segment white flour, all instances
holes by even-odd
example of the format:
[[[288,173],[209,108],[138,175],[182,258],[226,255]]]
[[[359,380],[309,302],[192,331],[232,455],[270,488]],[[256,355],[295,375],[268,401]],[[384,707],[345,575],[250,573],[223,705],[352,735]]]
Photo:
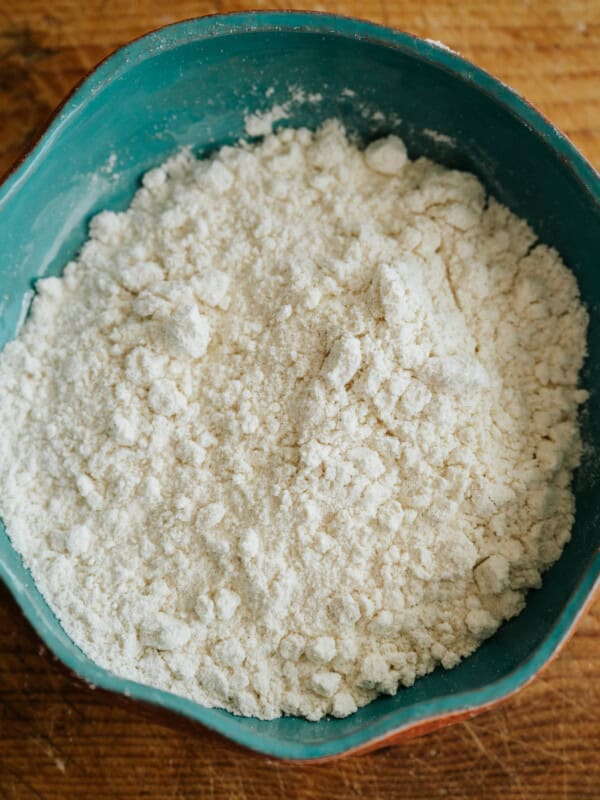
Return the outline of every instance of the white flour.
[[[485,196],[477,179],[421,159],[411,162],[394,136],[359,152],[333,121],[314,136],[305,130],[285,130],[254,147],[225,148],[210,162],[182,153],[148,175],[126,214],[102,213],[92,222],[90,239],[62,277],[43,280],[24,331],[3,353],[0,370],[0,509],[11,538],[70,637],[95,661],[121,675],[246,715],[347,715],[382,692],[393,693],[440,664],[449,669],[523,607],[525,592],[561,553],[574,519],[570,477],[581,455],[576,412],[586,393],[577,389],[588,321],[572,274],[520,219]]]

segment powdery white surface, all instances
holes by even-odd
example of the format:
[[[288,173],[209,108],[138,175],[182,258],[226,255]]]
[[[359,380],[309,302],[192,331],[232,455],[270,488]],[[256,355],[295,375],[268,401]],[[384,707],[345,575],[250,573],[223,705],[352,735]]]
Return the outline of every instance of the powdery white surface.
[[[274,123],[280,120],[287,118],[288,112],[284,105],[275,105],[270,109],[263,112],[258,112],[248,115],[245,119],[245,130],[247,134],[252,137],[263,136],[270,134]]]
[[[289,98],[281,104],[276,104],[265,110],[246,115],[244,119],[244,127],[247,135],[253,137],[266,136],[272,133],[274,124],[280,120],[287,119],[294,108],[307,103],[315,105],[324,100],[321,93],[308,93],[302,88],[298,86],[288,85]],[[269,87],[264,94],[267,98],[272,96],[275,91],[275,87]]]
[[[430,139],[435,142],[448,145],[454,147],[456,146],[456,140],[452,137],[448,135],[435,130],[429,128],[425,128],[422,132]]]
[[[68,634],[96,662],[121,675],[246,715],[346,716],[381,692],[392,694],[440,664],[450,669],[524,606],[524,594],[561,553],[574,519],[570,476],[581,455],[576,412],[586,393],[577,389],[587,321],[574,278],[555,251],[536,243],[530,227],[485,195],[477,178],[423,160],[409,161],[401,140],[391,136],[361,152],[348,142],[340,125],[331,121],[317,133],[285,129],[257,146],[226,147],[211,161],[196,161],[187,151],[147,174],[128,212],[97,215],[79,259],[66,267],[63,278],[41,280],[31,315],[18,339],[6,347],[0,362],[0,509],[12,540]]]

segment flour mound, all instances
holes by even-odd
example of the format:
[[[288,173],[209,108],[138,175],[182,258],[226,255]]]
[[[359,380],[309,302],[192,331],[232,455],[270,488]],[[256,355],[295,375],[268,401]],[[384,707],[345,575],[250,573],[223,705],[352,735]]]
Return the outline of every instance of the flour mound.
[[[128,212],[98,214],[78,260],[67,265],[63,277],[40,280],[30,317],[18,339],[6,347],[0,362],[0,510],[12,540],[68,634],[96,662],[120,675],[244,715],[274,718],[283,713],[318,719],[326,713],[345,717],[380,693],[393,694],[440,664],[450,669],[523,607],[525,593],[562,551],[574,520],[570,476],[581,455],[576,411],[587,395],[576,387],[584,355],[587,318],[574,278],[554,250],[538,243],[526,223],[485,195],[477,178],[422,159],[411,161],[397,136],[358,151],[335,121],[317,131],[283,130],[255,146],[224,147],[212,160],[197,160],[184,151],[145,176]]]

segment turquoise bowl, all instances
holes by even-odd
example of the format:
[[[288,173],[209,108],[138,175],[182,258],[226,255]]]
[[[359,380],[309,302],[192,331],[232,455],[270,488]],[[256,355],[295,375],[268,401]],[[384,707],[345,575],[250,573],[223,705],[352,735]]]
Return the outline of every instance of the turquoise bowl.
[[[67,100],[32,151],[16,167],[0,188],[0,345],[12,338],[29,305],[36,277],[58,273],[83,243],[90,217],[102,209],[125,209],[143,174],[185,144],[202,154],[244,136],[244,116],[290,100],[287,118],[277,124],[314,127],[335,115],[362,141],[393,131],[403,137],[411,155],[424,154],[450,166],[474,171],[496,198],[530,221],[542,240],[557,247],[575,273],[590,312],[589,353],[583,381],[592,394],[583,417],[587,456],[576,477],[577,516],[572,538],[562,557],[546,575],[542,589],[530,593],[526,609],[452,671],[438,670],[393,697],[381,698],[344,720],[325,719],[317,723],[291,718],[265,722],[207,708],[165,692],[121,679],[92,663],[64,633],[2,529],[0,533],[0,575],[45,643],[69,668],[90,683],[181,715],[262,753],[289,759],[323,759],[367,749],[439,726],[489,707],[524,686],[554,655],[589,602],[599,581],[600,471],[593,455],[600,440],[600,179],[590,165],[552,125],[510,89],[443,46],[361,21],[309,13],[269,12],[199,18],[157,30],[118,51],[96,69]]]

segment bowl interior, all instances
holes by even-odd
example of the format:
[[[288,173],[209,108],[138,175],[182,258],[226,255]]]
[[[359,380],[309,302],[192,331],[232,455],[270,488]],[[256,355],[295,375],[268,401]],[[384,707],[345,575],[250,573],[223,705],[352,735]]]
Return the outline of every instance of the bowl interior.
[[[314,127],[335,115],[363,142],[393,130],[405,139],[411,156],[427,155],[450,166],[474,171],[494,196],[530,222],[542,240],[557,247],[577,276],[583,298],[590,308],[589,354],[583,384],[593,392],[583,419],[587,456],[576,478],[577,518],[573,536],[562,559],[545,575],[543,589],[531,593],[524,613],[506,625],[474,655],[450,672],[439,670],[391,698],[381,698],[349,718],[312,723],[291,718],[266,723],[237,717],[111,677],[90,663],[64,634],[0,529],[1,571],[40,633],[64,661],[92,681],[180,711],[256,749],[288,757],[311,757],[334,754],[408,722],[493,699],[518,685],[547,658],[579,608],[598,570],[596,551],[600,518],[600,472],[593,448],[600,446],[600,319],[600,273],[597,262],[600,237],[598,186],[592,170],[580,159],[579,170],[572,168],[573,150],[552,132],[550,127],[537,134],[516,112],[519,101],[488,77],[441,49],[364,23],[314,16],[273,14],[197,20],[163,30],[131,45],[102,66],[68,104],[34,153],[0,190],[0,221],[3,245],[0,252],[0,347],[12,337],[29,304],[36,277],[58,273],[84,241],[89,218],[103,208],[125,209],[145,172],[185,144],[202,154],[244,136],[244,116],[282,103],[288,116],[275,124]],[[502,103],[493,94],[504,91]]]

